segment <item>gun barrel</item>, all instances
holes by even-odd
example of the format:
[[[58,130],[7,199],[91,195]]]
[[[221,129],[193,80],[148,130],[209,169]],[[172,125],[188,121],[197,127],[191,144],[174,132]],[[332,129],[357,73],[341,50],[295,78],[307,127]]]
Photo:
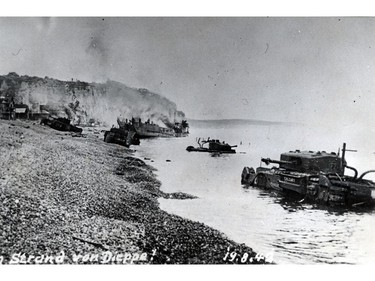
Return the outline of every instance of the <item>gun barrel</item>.
[[[265,163],[267,165],[271,164],[269,163],[280,164],[291,164],[295,163],[291,161],[275,160],[268,158],[261,158],[261,161]]]

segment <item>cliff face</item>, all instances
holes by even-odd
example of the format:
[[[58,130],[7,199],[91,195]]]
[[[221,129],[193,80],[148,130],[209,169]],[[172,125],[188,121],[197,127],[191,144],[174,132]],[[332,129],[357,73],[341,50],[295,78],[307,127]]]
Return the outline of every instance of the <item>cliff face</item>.
[[[9,73],[8,75],[0,76],[0,95],[9,99],[13,98],[16,104],[27,104],[33,113],[40,113],[40,110],[45,110],[52,114],[57,116],[70,118],[75,124],[88,124],[94,121],[106,125],[116,124],[117,117],[124,118],[139,117],[145,120],[149,118],[155,122],[167,124],[176,121],[180,122],[185,116],[183,112],[177,110],[177,105],[166,98],[151,92],[146,89],[137,89],[128,87],[121,83],[113,81],[108,81],[102,84],[98,83],[89,83],[78,81],[62,81],[45,77],[46,78],[24,76],[20,76],[15,73]]]

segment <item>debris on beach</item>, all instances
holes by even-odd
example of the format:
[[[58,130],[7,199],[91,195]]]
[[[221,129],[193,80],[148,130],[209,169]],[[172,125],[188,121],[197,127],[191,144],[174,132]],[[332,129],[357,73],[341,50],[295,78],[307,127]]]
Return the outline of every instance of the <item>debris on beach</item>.
[[[78,127],[71,124],[69,123],[71,122],[70,120],[66,118],[62,118],[58,117],[56,118],[51,117],[47,118],[43,118],[40,123],[42,125],[46,125],[56,130],[61,131],[69,131],[77,133],[82,133],[83,129]]]
[[[64,263],[72,264],[93,263],[101,263],[97,260],[74,260],[73,255],[81,256],[88,255],[94,257],[108,251],[114,255],[126,252],[135,255],[142,253],[147,254],[147,260],[129,261],[127,263],[178,264],[200,263],[219,264],[237,262],[223,259],[229,248],[243,255],[256,256],[250,247],[238,244],[226,238],[224,234],[201,223],[195,222],[167,213],[159,208],[158,198],[175,199],[194,199],[195,196],[179,192],[169,194],[160,190],[161,184],[153,173],[155,169],[140,159],[133,157],[130,150],[121,146],[110,146],[90,134],[85,138],[65,138],[61,142],[61,135],[51,134],[41,126],[18,120],[11,127],[8,121],[0,121],[0,154],[1,179],[0,184],[0,247],[5,264],[9,262],[13,253],[23,252],[27,255],[57,255],[63,251],[65,255]],[[23,134],[25,136],[22,147],[18,142]],[[247,259],[246,263],[264,263],[264,261],[251,262]],[[108,263],[123,263],[111,259]],[[25,124],[30,125],[29,129],[25,129]]]

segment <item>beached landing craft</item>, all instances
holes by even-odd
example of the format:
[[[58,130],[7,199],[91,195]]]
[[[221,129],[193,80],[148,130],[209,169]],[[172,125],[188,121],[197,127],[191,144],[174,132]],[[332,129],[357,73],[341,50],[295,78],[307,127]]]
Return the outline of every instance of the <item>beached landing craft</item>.
[[[232,146],[224,142],[220,142],[219,140],[210,140],[210,138],[201,141],[200,138],[197,141],[199,147],[197,147],[189,146],[185,149],[190,152],[193,151],[199,152],[228,153],[229,153],[233,154],[237,152],[231,148],[236,147],[238,146],[236,145]],[[208,148],[203,146],[208,143]]]
[[[149,119],[143,123],[140,118],[134,118],[127,120],[129,119],[122,120],[118,119],[117,121],[120,127],[126,127],[124,128],[133,127],[137,134],[140,139],[152,138],[161,137],[168,137],[166,138],[175,137],[186,137],[189,133],[189,125],[185,119],[181,123],[177,122],[173,124],[169,123],[168,128],[162,127],[158,125]]]
[[[342,156],[333,152],[329,153],[324,152],[304,151],[297,150],[281,154],[280,160],[274,160],[262,158],[261,161],[268,165],[271,163],[277,164],[280,166],[270,168],[258,167],[256,171],[252,168],[245,167],[242,172],[241,183],[247,186],[256,186],[265,189],[273,190],[300,195],[305,201],[332,206],[342,206],[346,207],[361,206],[371,206],[375,205],[375,182],[364,179],[366,175],[375,171],[371,170],[365,172],[358,176],[358,171],[354,168],[347,165],[345,158],[346,149],[346,145],[344,142],[342,152]],[[352,177],[344,174],[345,168],[355,173]]]

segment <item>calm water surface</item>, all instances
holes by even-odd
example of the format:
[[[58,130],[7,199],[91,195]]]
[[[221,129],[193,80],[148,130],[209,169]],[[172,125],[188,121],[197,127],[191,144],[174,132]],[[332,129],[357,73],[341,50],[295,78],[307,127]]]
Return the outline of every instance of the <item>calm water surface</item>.
[[[208,125],[190,128],[190,137],[183,138],[143,140],[137,151],[137,156],[150,158],[154,161],[144,160],[158,169],[156,173],[162,184],[162,190],[169,192],[185,192],[200,197],[193,200],[181,200],[159,199],[160,205],[163,210],[195,221],[199,221],[223,232],[234,241],[247,244],[257,252],[265,255],[272,253],[276,262],[280,264],[348,263],[359,264],[375,262],[375,213],[371,211],[338,211],[319,209],[315,206],[286,200],[274,194],[254,188],[244,189],[239,182],[243,166],[255,167],[259,166],[261,157],[279,158],[280,153],[294,149],[337,151],[345,140],[349,149],[359,149],[357,153],[348,153],[347,158],[348,164],[357,168],[360,172],[375,168],[375,156],[372,145],[365,136],[351,128],[342,128],[335,130],[324,128],[310,128],[288,125]],[[236,155],[213,156],[205,153],[189,152],[185,150],[188,145],[197,146],[196,137],[217,138],[238,146]]]

